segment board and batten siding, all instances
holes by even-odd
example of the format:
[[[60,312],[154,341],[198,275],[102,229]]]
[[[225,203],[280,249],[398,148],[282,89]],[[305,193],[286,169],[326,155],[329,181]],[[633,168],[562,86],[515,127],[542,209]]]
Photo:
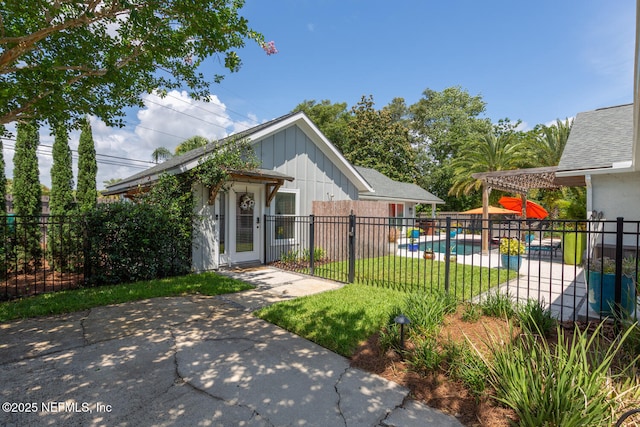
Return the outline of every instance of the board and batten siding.
[[[299,202],[300,210],[297,214],[306,216],[312,214],[312,201],[347,200],[358,200],[358,191],[355,185],[343,174],[338,166],[297,126],[293,125],[261,140],[257,141],[253,144],[256,156],[262,160],[261,168],[270,169],[295,177],[294,182],[285,182],[282,188],[291,189],[299,189]]]

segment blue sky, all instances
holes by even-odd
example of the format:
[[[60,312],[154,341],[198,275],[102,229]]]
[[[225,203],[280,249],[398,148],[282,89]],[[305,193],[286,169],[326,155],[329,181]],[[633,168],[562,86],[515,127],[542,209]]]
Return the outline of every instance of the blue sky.
[[[363,96],[372,95],[378,109],[401,96],[409,105],[415,103],[427,88],[439,91],[451,86],[460,86],[472,95],[481,95],[487,105],[485,116],[496,122],[500,119],[523,120],[523,130],[573,116],[582,111],[632,102],[635,31],[635,0],[540,0],[536,1],[418,0],[385,1],[371,0],[247,0],[243,12],[251,27],[276,43],[279,53],[268,57],[253,41],[239,52],[244,64],[238,73],[227,74],[221,85],[214,85],[210,103],[194,102],[183,92],[173,92],[163,99],[147,95],[145,109],[130,111],[125,129],[112,129],[93,119],[94,140],[99,157],[98,188],[104,188],[103,181],[130,176],[149,166],[148,162],[154,149],[161,146],[173,150],[181,141],[194,135],[216,139],[287,113],[304,100],[346,102],[350,109]],[[44,147],[40,152],[40,181],[50,185],[51,154]],[[202,70],[208,75],[223,72],[219,58],[209,58]],[[12,150],[5,141],[7,176],[12,176]],[[44,130],[41,135],[41,145],[53,144]],[[72,134],[70,144],[73,149],[77,147],[78,135]]]
[[[594,1],[432,1],[406,0],[394,2],[371,0],[297,0],[253,1],[245,4],[246,15],[253,27],[275,42],[280,54],[269,57],[255,54],[251,51],[243,52],[244,68],[236,75],[227,76],[219,91],[221,99],[233,110],[252,112],[261,118],[275,117],[287,112],[304,99],[325,99],[354,105],[362,95],[373,95],[377,107],[381,108],[395,97],[402,97],[410,104],[416,102],[426,87],[438,91],[450,86],[460,86],[473,95],[481,95],[487,104],[487,116],[494,121],[506,117],[523,120],[528,126],[573,116],[578,112],[632,101],[635,16],[635,0]]]

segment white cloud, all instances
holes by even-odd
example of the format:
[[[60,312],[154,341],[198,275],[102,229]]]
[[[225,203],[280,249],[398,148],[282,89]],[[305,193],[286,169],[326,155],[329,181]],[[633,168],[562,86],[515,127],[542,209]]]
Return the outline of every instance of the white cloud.
[[[137,112],[136,119],[130,120],[131,124],[123,128],[109,128],[102,121],[92,117],[91,122],[92,132],[97,154],[98,162],[97,189],[105,188],[103,182],[115,178],[126,178],[151,166],[152,154],[156,148],[163,147],[173,151],[178,144],[191,136],[199,135],[211,140],[222,138],[254,126],[259,120],[251,114],[245,120],[233,122],[226,110],[226,106],[214,94],[209,98],[209,102],[197,101],[190,98],[186,92],[171,91],[163,98],[153,95],[144,96],[145,107]],[[51,148],[41,147],[39,153],[40,182],[51,187],[50,172],[52,161]],[[6,176],[10,179],[13,175],[13,141],[3,140]],[[41,128],[40,133],[40,145],[52,146],[54,139],[49,134],[49,128]],[[77,150],[80,132],[75,131],[70,133],[69,144],[72,150]],[[77,178],[77,153],[74,153],[73,175]],[[15,136],[15,126],[7,127]]]

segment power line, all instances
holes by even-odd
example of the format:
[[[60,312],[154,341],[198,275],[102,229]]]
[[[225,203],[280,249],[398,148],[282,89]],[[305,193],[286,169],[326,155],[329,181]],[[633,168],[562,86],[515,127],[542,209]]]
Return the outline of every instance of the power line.
[[[156,164],[152,161],[140,160],[117,156],[96,153],[96,162],[107,165],[118,166],[122,166],[142,169],[146,169]],[[53,146],[44,144],[39,144],[36,152],[42,155],[48,156],[52,156]],[[15,139],[3,138],[1,139],[14,142],[11,144],[2,145],[9,150],[15,151]],[[77,150],[71,150],[72,154],[72,158],[77,160],[78,158]]]

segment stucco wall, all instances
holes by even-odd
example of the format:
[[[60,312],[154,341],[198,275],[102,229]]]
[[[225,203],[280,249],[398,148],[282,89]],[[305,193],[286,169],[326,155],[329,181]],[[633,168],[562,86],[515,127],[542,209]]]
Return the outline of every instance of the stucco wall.
[[[640,173],[625,173],[605,175],[593,175],[592,178],[593,210],[602,211],[607,219],[614,220],[618,217],[622,217],[626,220],[633,221],[640,221]]]

